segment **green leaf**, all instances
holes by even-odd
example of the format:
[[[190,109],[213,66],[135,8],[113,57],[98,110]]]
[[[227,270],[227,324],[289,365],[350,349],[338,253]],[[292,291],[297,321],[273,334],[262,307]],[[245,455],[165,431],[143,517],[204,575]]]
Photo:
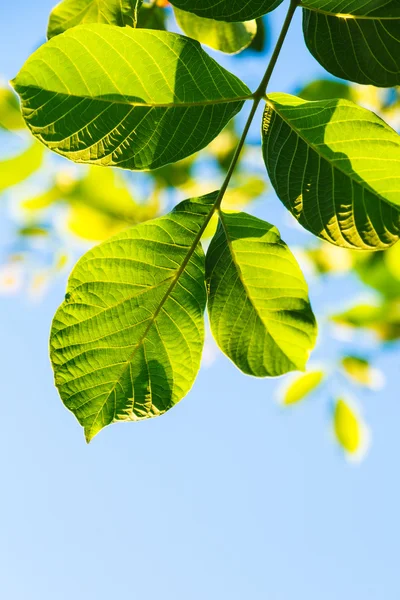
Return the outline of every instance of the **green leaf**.
[[[355,254],[350,250],[329,244],[324,243],[314,248],[310,248],[305,251],[306,258],[311,262],[314,269],[317,274],[322,275],[334,273],[345,273],[351,270],[354,266],[354,260]],[[362,254],[358,254],[358,256],[366,256],[366,252]],[[380,253],[370,253],[376,256]]]
[[[251,96],[249,89],[237,78],[221,67],[202,50],[198,42],[172,33],[95,24],[78,26],[52,39],[29,58],[13,83],[22,100],[23,115],[33,134],[52,150],[74,161],[139,170],[156,168],[190,155],[206,146],[242,108],[244,100]]]
[[[5,191],[6,189],[22,182],[38,170],[42,163],[43,159],[43,147],[35,141],[27,150],[16,156],[0,162],[0,193]]]
[[[23,237],[37,237],[48,236],[49,232],[45,227],[43,227],[32,225],[34,226],[28,226],[19,228],[18,231],[18,235],[22,236]]]
[[[166,24],[167,18],[166,10],[153,4],[151,5],[143,4],[139,12],[136,26],[139,28],[159,30],[165,31],[167,28]]]
[[[282,397],[282,404],[286,406],[296,404],[300,402],[311,393],[316,390],[323,380],[325,376],[324,370],[313,370],[295,377],[295,379],[291,380],[289,384],[286,388]]]
[[[373,389],[379,387],[382,380],[382,375],[380,371],[372,367],[367,359],[359,356],[351,355],[342,357],[341,364],[345,372],[349,378],[359,384]]]
[[[255,20],[243,22],[231,23],[218,21],[211,19],[207,19],[179,9],[175,7],[174,12],[178,24],[185,34],[191,38],[197,40],[201,43],[209,46],[214,49],[230,54],[235,54],[240,52],[250,45],[257,32],[257,24]]]
[[[340,445],[348,454],[352,455],[360,452],[365,442],[365,426],[355,411],[349,403],[342,399],[338,399],[335,403],[334,410],[333,423],[334,433],[337,441]]]
[[[47,35],[48,39],[60,34],[68,29],[81,24],[100,23],[122,27],[135,27],[137,22],[138,12],[143,0],[63,0],[51,11],[48,27]]]
[[[303,29],[306,43],[310,51],[325,69],[336,76],[363,84],[370,84],[381,87],[392,87],[400,84],[400,5],[398,0],[303,0]]]
[[[342,98],[349,100],[353,100],[353,91],[349,84],[329,79],[318,79],[320,80],[315,80],[309,83],[300,90],[297,95],[305,100],[314,101]]]
[[[389,342],[400,339],[400,306],[398,301],[383,302],[380,306],[368,304],[361,304],[353,307],[341,313],[337,314],[331,316],[332,321],[340,325],[370,330],[376,334],[381,341]]]
[[[273,10],[280,5],[283,0],[247,0],[244,2],[240,0],[237,2],[230,0],[171,0],[171,4],[176,7],[202,17],[222,21],[233,22],[248,21],[259,17]]]
[[[186,395],[193,383],[199,368],[204,336],[203,314],[205,309],[206,295],[204,280],[204,255],[199,241],[216,194],[204,197],[182,202],[168,215],[139,225],[114,237],[91,250],[78,262],[70,277],[65,300],[54,317],[50,342],[52,362],[55,374],[55,381],[64,404],[73,412],[85,430],[86,440],[90,441],[103,427],[117,421],[134,421],[162,415]]]
[[[135,202],[125,182],[120,173],[113,169],[106,169],[99,167],[91,167],[86,176],[77,183],[65,197],[71,206],[68,221],[69,229],[75,234],[82,238],[94,241],[100,241],[109,237],[128,227],[158,216],[159,206],[155,200],[140,204]]]
[[[399,270],[400,260],[400,245],[397,244],[383,252],[357,256],[354,265],[354,269],[362,282],[376,290],[386,299],[400,299],[400,274]]]
[[[18,100],[15,94],[10,90],[6,88],[0,88],[0,129],[12,131],[22,129],[26,126],[22,117]]]
[[[346,100],[332,100],[308,102],[286,94],[270,94],[268,98],[263,124],[263,151],[265,163],[272,183],[279,198],[301,224],[312,233],[336,245],[351,248],[375,250],[383,249],[395,243],[399,238],[400,214],[400,179],[397,174],[400,164],[400,136],[373,113]]]
[[[242,213],[228,214],[220,213],[220,221],[217,232],[210,245],[206,260],[206,273],[209,296],[208,308],[212,332],[222,351],[245,373],[260,377],[281,375],[292,370],[303,370],[316,338],[316,323],[309,303],[307,285],[296,261],[275,227],[255,217]]]
[[[249,50],[254,52],[261,53],[268,51],[270,39],[270,33],[268,19],[267,17],[261,17],[256,20],[257,27],[257,31],[255,36],[251,44],[248,49]]]

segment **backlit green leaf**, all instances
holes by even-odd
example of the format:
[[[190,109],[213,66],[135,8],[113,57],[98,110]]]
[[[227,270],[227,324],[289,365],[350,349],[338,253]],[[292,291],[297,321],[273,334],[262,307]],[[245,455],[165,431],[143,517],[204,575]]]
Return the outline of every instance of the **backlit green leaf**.
[[[49,39],[67,30],[80,24],[101,23],[123,27],[129,26],[134,28],[137,22],[138,12],[143,0],[63,0],[51,11],[48,27],[47,35]]]
[[[282,404],[286,406],[292,405],[302,401],[307,396],[318,388],[324,378],[325,374],[323,370],[315,370],[300,375],[291,380],[289,384],[286,388],[282,396]]]
[[[241,108],[250,91],[240,80],[221,67],[202,50],[198,42],[172,33],[94,24],[75,27],[52,39],[29,58],[13,83],[22,100],[23,115],[33,134],[51,149],[77,162],[89,163],[133,169],[153,169],[188,156],[206,146]]]
[[[188,0],[171,0],[171,4],[178,8],[195,14],[201,17],[223,21],[232,22],[246,21],[257,18],[275,9],[284,0]]]
[[[177,22],[180,27],[186,35],[214,49],[230,54],[238,53],[250,45],[257,32],[257,24],[255,20],[243,22],[231,23],[207,19],[179,9],[175,7],[174,11]]]
[[[1,161],[0,162],[0,192],[4,191],[8,188],[22,182],[40,168],[43,158],[43,147],[35,141],[29,148],[22,153],[14,157]]]
[[[199,368],[204,336],[203,315],[206,303],[204,255],[199,242],[215,193],[206,197],[182,202],[168,215],[139,225],[116,236],[96,247],[81,258],[70,277],[65,300],[54,317],[51,335],[51,358],[55,374],[55,381],[64,404],[73,412],[85,430],[86,440],[90,441],[102,428],[116,421],[134,421],[162,415],[184,397],[193,383]]]
[[[363,84],[371,84],[382,87],[391,87],[400,84],[400,4],[398,0],[303,0],[303,27],[306,43],[310,51],[323,67],[336,76]]]
[[[227,214],[221,213],[219,226],[207,252],[206,269],[209,300],[208,308],[212,332],[222,351],[245,373],[260,377],[277,376],[292,370],[303,370],[316,338],[316,323],[309,303],[307,286],[297,262],[286,245],[280,238],[278,230],[271,225],[255,217],[242,213]]]
[[[346,100],[332,100],[308,102],[286,94],[270,94],[268,98],[263,125],[263,153],[269,176],[279,198],[301,224],[314,234],[332,243],[343,247],[376,250],[392,245],[399,239],[400,215],[400,179],[398,175],[400,164],[400,136],[373,113]]]

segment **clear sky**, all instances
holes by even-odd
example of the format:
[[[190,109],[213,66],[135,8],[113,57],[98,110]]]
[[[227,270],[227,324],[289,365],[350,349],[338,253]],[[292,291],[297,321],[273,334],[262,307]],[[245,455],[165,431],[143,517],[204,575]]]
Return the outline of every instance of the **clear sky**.
[[[348,464],[332,441],[329,429],[329,389],[292,410],[282,411],[274,400],[275,382],[245,377],[222,355],[211,367],[203,368],[190,395],[164,417],[146,422],[115,425],[102,431],[88,447],[77,421],[63,408],[53,384],[47,352],[47,340],[52,314],[63,298],[65,281],[60,281],[41,302],[33,304],[23,296],[1,299],[0,323],[1,400],[0,443],[2,490],[0,497],[0,597],[6,600],[295,600],[396,600],[400,598],[399,560],[400,532],[399,519],[400,489],[398,473],[400,404],[397,384],[398,360],[394,351],[378,358],[389,382],[381,394],[361,396],[365,417],[373,430],[373,443],[368,457],[358,466]],[[52,0],[5,0],[0,3],[0,75],[12,79],[30,52],[43,40]],[[275,91],[291,91],[296,84],[323,72],[305,50],[297,17],[270,87]],[[343,286],[313,287],[314,304],[318,312],[326,312],[359,288],[350,277]],[[304,235],[289,227],[279,202],[271,194],[256,212],[277,223],[289,244]],[[261,74],[261,60],[224,59],[224,63],[253,86]],[[322,336],[315,358],[333,356],[336,348]],[[281,8],[270,18],[275,36],[284,13]],[[8,226],[1,213],[0,239],[6,239]]]

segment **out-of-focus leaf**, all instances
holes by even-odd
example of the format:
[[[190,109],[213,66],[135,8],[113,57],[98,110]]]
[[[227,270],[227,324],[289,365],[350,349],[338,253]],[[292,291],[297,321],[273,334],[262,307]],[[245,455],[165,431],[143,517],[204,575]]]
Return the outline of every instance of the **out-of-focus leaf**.
[[[39,169],[42,163],[44,150],[43,146],[39,142],[34,142],[29,148],[22,153],[14,157],[1,161],[0,162],[0,192],[4,191],[8,188],[21,183]]]
[[[72,204],[67,219],[67,228],[75,235],[86,240],[96,242],[106,239],[114,235],[127,228],[127,223],[114,218],[87,205],[78,202]]]
[[[312,263],[316,271],[321,275],[329,273],[343,273],[348,271],[353,268],[354,261],[353,258],[353,254],[347,249],[324,243],[317,247],[307,249],[305,253],[307,257]]]
[[[376,290],[385,298],[389,300],[400,298],[400,275],[397,271],[400,258],[400,246],[397,244],[383,252],[358,256],[355,257],[354,268],[362,282]]]
[[[195,158],[193,155],[180,161],[162,167],[153,171],[152,174],[158,186],[162,188],[167,187],[176,188],[187,185],[191,182],[191,173]]]
[[[325,376],[325,372],[322,370],[313,370],[300,375],[290,380],[289,384],[285,389],[282,395],[281,403],[286,406],[292,405],[298,403],[311,393],[316,390],[323,380]]]
[[[354,100],[352,88],[346,83],[329,79],[318,79],[320,80],[315,80],[309,83],[300,90],[297,95],[307,101],[315,101],[339,98],[350,100]]]
[[[244,208],[249,204],[261,196],[267,190],[267,185],[264,179],[258,176],[254,175],[239,174],[234,180],[233,186],[226,191],[224,198],[224,207],[228,212],[231,210],[239,210]]]
[[[166,12],[163,7],[159,7],[154,3],[151,5],[142,5],[138,15],[137,28],[150,29],[162,31],[166,31]]]
[[[25,123],[22,117],[19,103],[16,94],[9,89],[5,88],[0,88],[0,128],[11,131],[17,130],[25,128]]]
[[[377,386],[381,379],[381,375],[379,371],[371,366],[368,360],[362,357],[353,355],[342,357],[341,363],[344,370],[349,377],[357,383],[364,386],[373,388]]]
[[[48,39],[60,34],[68,29],[81,24],[100,23],[122,27],[135,27],[137,22],[138,12],[143,0],[62,0],[51,12],[48,26],[47,35]]]
[[[236,132],[235,127],[234,120],[231,120],[226,127],[209,145],[207,149],[217,161],[220,167],[225,171],[228,169],[239,141],[239,138]]]
[[[109,237],[128,227],[155,217],[159,214],[159,203],[156,193],[145,203],[139,203],[134,200],[125,180],[116,170],[97,167],[90,167],[83,179],[75,180],[61,174],[57,176],[52,187],[38,196],[25,200],[21,206],[27,211],[39,211],[47,208],[56,202],[64,201],[70,205],[70,209],[67,219],[67,226],[74,234],[84,239],[92,241],[100,241]]]
[[[256,20],[257,26],[257,32],[255,36],[247,50],[252,51],[259,53],[262,53],[267,51],[269,47],[269,30],[267,17],[261,17]]]
[[[255,20],[243,22],[230,23],[201,17],[175,7],[174,11],[177,23],[184,33],[189,37],[216,50],[230,54],[235,54],[240,52],[250,45],[257,32],[257,25]]]
[[[155,217],[159,212],[159,206],[156,195],[146,203],[138,204],[133,198],[122,176],[114,170],[97,167],[90,167],[87,176],[80,180],[65,198],[71,206],[68,218],[68,227],[77,236],[92,241],[101,241],[131,226]]]
[[[370,330],[374,332],[383,341],[392,341],[400,338],[400,302],[398,300],[390,302],[386,302],[379,306],[367,304],[361,304],[353,307],[346,311],[331,316],[331,320],[339,325]]]
[[[67,253],[63,251],[63,252],[58,253],[55,258],[54,267],[54,269],[57,273],[57,271],[61,271],[65,268],[68,263],[69,259],[69,257]]]
[[[50,233],[48,231],[45,227],[35,226],[25,226],[27,227],[23,227],[18,230],[18,234],[24,237],[37,237],[46,236]]]
[[[353,455],[359,452],[364,442],[363,437],[363,423],[348,402],[342,399],[338,399],[335,403],[333,421],[333,428],[336,439],[339,444],[347,454]]]
[[[135,202],[124,179],[116,170],[106,169],[99,167],[90,167],[86,176],[78,182],[76,186],[68,196],[69,203],[76,205],[80,204],[96,210],[113,219],[125,222],[125,226],[130,225],[134,225],[150,218],[154,218],[159,210],[158,202],[150,202],[143,204]]]
[[[47,208],[60,199],[62,196],[60,188],[56,184],[54,186],[44,192],[32,197],[26,199],[22,202],[22,206],[25,210],[32,211],[39,211]]]

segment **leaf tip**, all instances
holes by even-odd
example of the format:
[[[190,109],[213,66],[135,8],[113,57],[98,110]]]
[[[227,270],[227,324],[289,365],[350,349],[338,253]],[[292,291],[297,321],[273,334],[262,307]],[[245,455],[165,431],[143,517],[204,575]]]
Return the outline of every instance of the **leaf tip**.
[[[100,429],[93,429],[93,427],[91,426],[89,427],[84,427],[84,434],[86,443],[89,444],[98,433],[99,433]]]

